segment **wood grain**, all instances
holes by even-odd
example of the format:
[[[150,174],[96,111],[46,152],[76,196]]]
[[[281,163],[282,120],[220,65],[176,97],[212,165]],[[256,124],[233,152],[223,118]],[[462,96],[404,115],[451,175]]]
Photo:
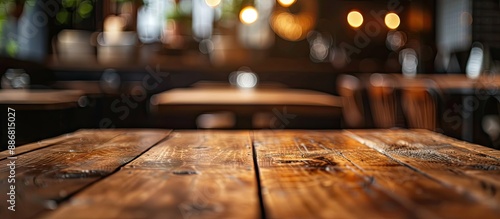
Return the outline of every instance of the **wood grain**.
[[[260,217],[257,182],[253,166],[251,142],[249,132],[176,132],[171,134],[168,140],[156,146],[117,172],[75,196],[55,212],[48,214],[46,218],[195,218],[256,218]]]
[[[158,218],[390,218],[497,218],[500,213],[500,161],[496,153],[480,146],[464,143],[426,130],[361,130],[327,131],[299,130],[275,131],[270,130],[248,131],[181,131],[128,129],[124,130],[84,130],[44,141],[39,145],[31,145],[16,159],[16,213],[5,211],[8,203],[0,201],[0,218]],[[7,193],[8,163],[10,159],[0,160],[0,193]]]
[[[427,130],[412,130],[417,133],[415,134],[420,134],[432,139],[436,141],[443,141],[448,143],[456,147],[464,148],[473,152],[476,152],[478,156],[489,157],[499,160],[500,160],[500,150],[496,150],[491,148],[486,147],[475,144],[469,143],[465,141],[461,141],[450,137]]]
[[[260,131],[255,133],[254,142],[259,168],[264,204],[268,218],[411,218],[413,214],[423,216],[417,209],[409,209],[397,200],[391,197],[373,182],[371,178],[359,173],[354,165],[334,150],[325,146],[333,143],[329,140],[319,140],[324,134],[320,132],[286,132]],[[353,147],[367,148],[359,144]],[[334,144],[340,147],[344,144]]]
[[[338,150],[341,155],[355,165],[360,172],[368,177],[372,178],[375,183],[383,188],[390,196],[395,198],[403,203],[411,209],[422,212],[425,218],[430,218],[434,217],[443,218],[495,218],[498,213],[498,209],[489,207],[474,199],[462,193],[444,185],[410,168],[371,148],[367,147],[360,149],[360,143],[350,137],[339,135],[329,134],[323,137],[329,140],[323,140],[327,143],[330,139],[331,144],[324,144],[324,146],[333,150]],[[336,149],[338,144],[342,144],[344,149]],[[460,209],[468,209],[465,211]]]
[[[31,151],[39,150],[38,149],[66,142],[69,144],[71,142],[77,142],[81,139],[86,139],[90,137],[96,133],[94,131],[82,129],[71,133],[61,135],[56,137],[43,140],[36,142],[30,143],[25,145],[21,145],[16,147],[14,157]],[[100,130],[100,133],[104,136],[111,138],[123,133],[123,130]],[[0,161],[10,156],[9,149],[4,151],[0,152]]]
[[[496,159],[489,156],[485,156],[467,148],[454,146],[453,142],[441,140],[431,132],[427,132],[427,135],[417,134],[418,133],[410,130],[383,130],[379,131],[353,131],[348,133],[351,137],[406,166],[456,191],[469,196],[475,200],[494,209],[500,215],[500,192],[500,183],[499,178],[500,162]]]
[[[102,131],[88,132],[86,136],[57,144],[18,156],[16,163],[16,190],[18,195],[16,199],[16,208],[20,210],[16,212],[0,211],[0,218],[30,218],[50,209],[54,209],[67,198],[84,187],[115,171],[167,136],[170,131],[164,130],[146,130],[130,132],[124,131],[119,135],[111,135],[109,131]],[[7,194],[9,169],[7,165],[10,159],[0,161],[0,191]],[[7,209],[7,202],[0,202],[0,209]]]

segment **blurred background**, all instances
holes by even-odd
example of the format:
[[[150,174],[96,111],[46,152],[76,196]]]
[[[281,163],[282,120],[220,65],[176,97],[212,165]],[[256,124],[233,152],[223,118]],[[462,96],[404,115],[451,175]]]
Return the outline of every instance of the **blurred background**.
[[[174,128],[189,129],[288,128],[311,129],[368,128],[425,128],[464,140],[496,148],[500,147],[499,86],[497,76],[500,66],[500,1],[493,0],[206,0],[0,0],[0,73],[2,77],[0,104],[17,108],[18,141],[25,143],[84,128]],[[269,99],[278,103],[285,99],[295,99],[294,103],[279,103],[244,116],[238,115],[250,108],[266,104],[261,101]],[[246,97],[240,90],[258,90],[252,100],[228,104],[232,96],[237,100]],[[310,104],[312,98],[324,108],[340,108],[328,114]],[[46,107],[61,99],[73,103],[66,106]],[[300,110],[287,111],[286,106],[301,106]],[[23,95],[5,90],[24,90]],[[216,98],[228,96],[222,101]]]

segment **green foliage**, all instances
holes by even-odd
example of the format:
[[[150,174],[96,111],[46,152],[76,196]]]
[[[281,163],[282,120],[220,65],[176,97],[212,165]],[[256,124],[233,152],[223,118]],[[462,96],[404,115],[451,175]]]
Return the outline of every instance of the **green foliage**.
[[[15,1],[13,0],[0,0],[0,20],[2,19],[6,19],[6,18],[10,11],[12,11],[15,5]]]
[[[57,22],[60,24],[78,23],[82,21],[82,20],[91,16],[94,9],[94,4],[96,0],[61,0],[62,7],[61,10],[57,13],[56,18]]]
[[[70,18],[70,13],[66,10],[61,10],[63,11],[59,11],[56,16],[56,21],[57,19],[58,23],[63,24],[68,22]]]
[[[93,4],[88,1],[83,1],[79,7],[78,7],[77,11],[79,15],[83,18],[89,17],[93,9]]]
[[[17,55],[19,48],[17,41],[13,39],[10,39],[5,43],[4,29],[7,21],[12,12],[19,6],[25,7],[26,6],[32,7],[36,4],[36,0],[0,0],[0,44],[5,44],[0,46],[3,50],[4,47],[8,56],[14,57]]]
[[[182,11],[178,5],[175,5],[175,8],[171,9],[167,14],[167,19],[178,20],[183,18],[186,17],[185,14],[182,13]]]
[[[33,7],[35,5],[36,1],[37,0],[26,0],[25,3],[27,5],[31,7]]]
[[[243,4],[243,0],[223,0],[222,5],[222,19],[230,19],[235,17],[236,16],[237,17],[241,9]]]
[[[9,56],[14,57],[15,57],[18,51],[18,45],[16,41],[14,40],[9,40],[7,43],[6,47],[6,51]]]

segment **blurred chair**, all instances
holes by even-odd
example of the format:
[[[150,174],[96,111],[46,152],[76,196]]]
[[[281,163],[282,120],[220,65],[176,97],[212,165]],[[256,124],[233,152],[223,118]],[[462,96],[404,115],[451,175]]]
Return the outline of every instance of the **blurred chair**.
[[[340,75],[337,80],[337,89],[340,96],[342,97],[343,105],[342,113],[345,126],[348,128],[367,128],[367,119],[365,116],[365,110],[363,102],[363,87],[359,79],[354,76],[350,75]]]
[[[479,104],[479,108],[478,113],[474,116],[478,116],[475,120],[475,130],[479,129],[481,131],[474,133],[478,136],[473,140],[479,144],[498,149],[500,149],[500,95],[497,90],[488,90],[487,84],[477,84],[479,85],[475,88],[480,90],[485,89],[484,92],[478,91],[481,93],[490,94],[488,98],[484,100]]]
[[[398,117],[399,112],[395,89],[396,81],[392,76],[383,74],[376,74],[378,73],[370,75],[368,89],[368,94],[370,98],[370,104],[372,112],[373,121],[376,128],[391,128],[399,126]]]
[[[435,131],[439,128],[437,119],[439,114],[439,103],[442,99],[436,83],[430,79],[426,79],[419,80],[407,86],[403,86],[401,90],[401,99],[402,109],[406,119],[409,128],[427,129],[430,130]]]

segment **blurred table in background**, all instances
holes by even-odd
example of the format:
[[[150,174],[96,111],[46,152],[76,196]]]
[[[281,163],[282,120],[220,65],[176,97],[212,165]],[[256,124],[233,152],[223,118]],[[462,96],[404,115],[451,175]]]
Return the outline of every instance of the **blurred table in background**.
[[[9,107],[15,110],[16,140],[17,144],[23,144],[34,141],[68,132],[74,131],[77,127],[76,109],[86,104],[86,98],[82,91],[74,90],[41,90],[19,89],[0,89],[0,105],[5,113],[2,117],[2,121],[7,119],[7,108]],[[2,128],[2,133],[6,133],[6,126]],[[6,138],[6,136],[2,134],[2,138]],[[6,146],[2,143],[2,147]]]
[[[153,96],[151,102],[152,104],[151,109],[154,113],[166,115],[189,115],[198,117],[199,115],[216,112],[228,112],[234,115],[236,123],[234,127],[227,126],[223,128],[241,128],[245,129],[254,128],[274,128],[278,127],[289,128],[294,126],[294,122],[303,121],[307,118],[310,118],[310,124],[303,124],[302,128],[314,127],[318,128],[322,125],[329,127],[338,127],[342,106],[341,98],[339,97],[320,92],[308,90],[292,89],[273,87],[275,88],[257,88],[251,89],[231,87],[229,86],[201,86],[190,88],[185,88],[173,89]],[[313,119],[320,119],[323,124],[317,125]],[[162,121],[167,123],[170,121]]]
[[[16,211],[1,210],[0,218],[51,218],[55,219],[146,218],[372,218],[466,218],[497,219],[500,211],[500,159],[499,151],[477,145],[466,143],[425,130],[346,130],[342,131],[290,130],[226,131],[208,130],[181,131],[138,129],[83,130],[16,148],[16,173],[16,197]],[[0,177],[7,179],[10,170],[7,150],[0,153]],[[0,193],[9,194],[9,185],[7,180],[0,180]],[[7,209],[9,202],[1,201],[0,208]]]
[[[84,93],[79,90],[41,90],[19,89],[0,89],[0,105],[7,105],[13,108],[25,110],[40,110],[63,109],[76,107],[80,98],[84,97]]]

